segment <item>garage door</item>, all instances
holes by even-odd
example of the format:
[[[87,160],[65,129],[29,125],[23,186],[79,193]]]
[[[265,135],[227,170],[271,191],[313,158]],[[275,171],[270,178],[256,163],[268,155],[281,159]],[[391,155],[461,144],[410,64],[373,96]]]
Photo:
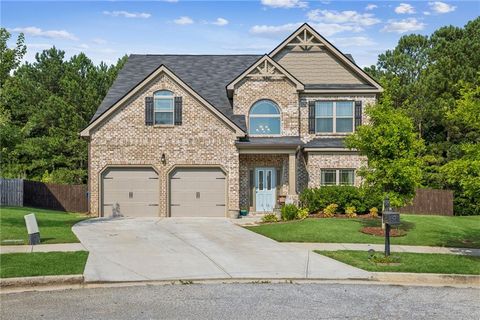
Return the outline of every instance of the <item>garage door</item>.
[[[173,217],[225,217],[226,204],[225,189],[225,174],[219,168],[178,168],[170,175],[170,215]]]
[[[157,173],[152,168],[109,168],[102,174],[102,202],[103,216],[107,217],[112,215],[113,213],[117,213],[122,216],[135,217],[154,217],[159,216],[159,182]]]

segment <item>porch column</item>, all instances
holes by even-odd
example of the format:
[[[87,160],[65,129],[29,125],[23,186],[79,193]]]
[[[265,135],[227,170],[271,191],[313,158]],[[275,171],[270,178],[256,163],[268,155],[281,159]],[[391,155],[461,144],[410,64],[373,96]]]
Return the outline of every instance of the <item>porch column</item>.
[[[289,156],[289,160],[288,164],[289,168],[289,174],[288,179],[289,177],[289,195],[296,195],[296,157],[295,153],[290,153]]]

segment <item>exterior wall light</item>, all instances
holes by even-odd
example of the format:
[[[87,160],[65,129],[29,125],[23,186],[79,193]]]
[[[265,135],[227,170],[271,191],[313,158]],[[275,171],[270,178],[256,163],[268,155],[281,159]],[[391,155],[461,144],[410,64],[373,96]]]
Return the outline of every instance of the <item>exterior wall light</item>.
[[[164,166],[166,163],[166,157],[164,153],[163,152],[161,158],[161,162]]]

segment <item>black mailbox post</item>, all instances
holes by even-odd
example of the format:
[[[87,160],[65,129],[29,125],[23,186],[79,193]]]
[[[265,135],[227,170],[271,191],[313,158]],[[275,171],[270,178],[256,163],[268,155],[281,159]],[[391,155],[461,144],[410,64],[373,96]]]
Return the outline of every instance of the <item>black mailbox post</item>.
[[[382,222],[385,226],[385,256],[389,256],[390,254],[390,232],[391,226],[399,225],[400,223],[400,215],[398,212],[394,212],[390,206],[388,198],[385,201],[385,206],[384,204],[385,209],[383,213],[382,214]]]

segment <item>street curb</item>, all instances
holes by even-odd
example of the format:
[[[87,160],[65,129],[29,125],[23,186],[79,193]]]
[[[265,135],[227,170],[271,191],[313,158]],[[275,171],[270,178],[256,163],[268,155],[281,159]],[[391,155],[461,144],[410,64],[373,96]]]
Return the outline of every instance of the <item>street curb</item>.
[[[480,276],[476,275],[432,274],[427,274],[379,272],[371,272],[371,278],[347,278],[343,279],[327,278],[227,278],[205,279],[173,279],[157,280],[135,281],[113,281],[85,282],[83,275],[46,276],[30,277],[8,278],[0,279],[0,287],[4,293],[23,291],[29,291],[39,289],[57,288],[61,289],[72,288],[117,287],[143,285],[171,285],[206,284],[231,283],[253,283],[257,284],[272,283],[290,283],[294,284],[319,283],[369,284],[388,285],[440,286],[458,286],[465,287],[480,288]]]
[[[0,278],[0,288],[5,289],[10,288],[29,287],[62,285],[83,284],[84,282],[84,275],[62,275],[60,276],[43,276],[27,277],[5,278]]]
[[[386,272],[372,272],[372,280],[381,282],[396,283],[400,284],[407,283],[414,283],[428,285],[468,285],[474,287],[480,287],[480,275],[441,274],[415,273]]]

